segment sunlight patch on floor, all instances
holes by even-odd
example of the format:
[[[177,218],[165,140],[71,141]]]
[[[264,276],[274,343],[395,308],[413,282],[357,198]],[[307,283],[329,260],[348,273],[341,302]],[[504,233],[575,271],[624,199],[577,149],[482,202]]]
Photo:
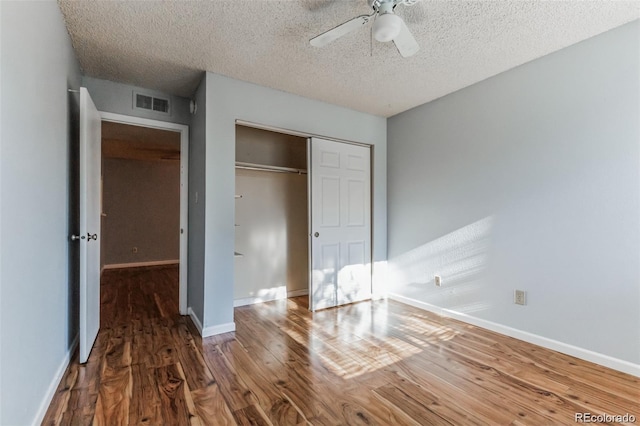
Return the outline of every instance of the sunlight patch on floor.
[[[308,333],[302,333],[293,327],[282,327],[281,330],[294,340],[314,349],[315,354],[311,357],[320,362],[329,371],[344,379],[350,379],[383,369],[422,352],[425,348],[454,338],[460,333],[449,327],[433,323],[429,317],[420,318],[409,315],[390,315],[385,301],[368,302],[315,312],[313,317],[304,317],[300,319],[308,328]],[[376,319],[385,319],[376,325]]]

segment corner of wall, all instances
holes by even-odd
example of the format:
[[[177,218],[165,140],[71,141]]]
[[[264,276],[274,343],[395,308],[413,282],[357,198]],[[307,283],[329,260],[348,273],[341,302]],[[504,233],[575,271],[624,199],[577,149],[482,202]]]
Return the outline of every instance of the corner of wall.
[[[188,188],[189,224],[188,229],[189,241],[187,302],[190,310],[199,321],[204,321],[204,270],[205,248],[205,231],[206,171],[205,157],[206,153],[206,137],[207,127],[206,116],[207,112],[206,79],[205,73],[194,95],[194,99],[197,105],[197,110],[191,117],[191,123],[189,147],[189,177]],[[199,322],[201,331],[201,322]]]
[[[50,404],[54,397],[57,389],[60,383],[63,378],[67,368],[69,365],[74,353],[77,348],[79,340],[79,336],[77,334],[65,356],[61,361],[49,385],[45,395],[41,402],[32,424],[34,425],[41,424],[43,421]]]
[[[451,318],[504,335],[581,359],[591,362],[635,376],[640,378],[640,365],[603,354],[592,351],[532,333],[527,332],[498,323],[486,320],[466,314],[451,309],[447,309],[428,303],[393,293],[388,294],[389,299],[446,317]]]
[[[202,330],[202,336],[203,338],[221,334],[232,332],[236,330],[235,322],[226,323],[207,327]]]

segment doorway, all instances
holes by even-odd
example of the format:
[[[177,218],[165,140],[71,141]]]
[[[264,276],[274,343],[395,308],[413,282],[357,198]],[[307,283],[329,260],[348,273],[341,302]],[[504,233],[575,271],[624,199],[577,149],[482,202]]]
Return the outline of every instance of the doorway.
[[[187,315],[187,240],[188,150],[188,126],[109,113],[102,113],[102,133],[103,147],[102,151],[103,175],[102,185],[103,199],[101,223],[102,232],[101,269],[147,266],[178,265],[178,304],[180,315]]]
[[[101,269],[117,269],[146,266],[179,265],[180,135],[176,132],[109,122],[102,122],[102,166]]]

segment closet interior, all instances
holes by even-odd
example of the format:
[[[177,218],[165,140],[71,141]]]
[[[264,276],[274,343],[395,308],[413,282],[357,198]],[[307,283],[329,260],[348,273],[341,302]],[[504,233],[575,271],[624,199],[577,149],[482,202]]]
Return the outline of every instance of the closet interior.
[[[309,280],[307,148],[306,138],[244,126],[236,124],[236,163],[235,176],[236,194],[235,217],[235,274],[234,297],[236,306],[308,294]]]

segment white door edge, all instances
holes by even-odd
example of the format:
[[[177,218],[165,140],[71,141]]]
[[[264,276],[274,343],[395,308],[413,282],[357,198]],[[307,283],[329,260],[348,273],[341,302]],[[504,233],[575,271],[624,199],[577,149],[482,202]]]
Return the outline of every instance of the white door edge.
[[[315,312],[315,308],[312,295],[314,290],[313,283],[312,252],[312,208],[311,198],[312,190],[311,181],[312,183],[311,150],[312,137],[308,137],[306,142],[307,144],[307,201],[308,219],[307,223],[308,255],[308,306],[310,311]]]
[[[180,226],[181,230],[180,241],[179,278],[179,311],[181,315],[188,315],[187,301],[188,259],[188,183],[189,145],[189,127],[186,125],[113,113],[100,111],[101,117],[103,121],[118,123],[171,131],[179,132],[181,145],[180,156],[180,167],[181,171],[180,178]]]

